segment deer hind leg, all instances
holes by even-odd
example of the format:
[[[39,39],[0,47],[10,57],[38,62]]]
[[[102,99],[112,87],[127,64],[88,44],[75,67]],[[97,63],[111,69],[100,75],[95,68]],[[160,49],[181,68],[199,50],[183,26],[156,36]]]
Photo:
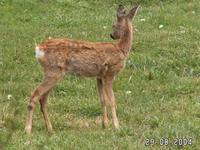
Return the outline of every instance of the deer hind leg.
[[[62,76],[56,76],[54,77],[45,77],[44,81],[34,90],[30,98],[30,100],[28,104],[28,111],[26,123],[25,130],[27,134],[31,133],[32,127],[32,123],[33,111],[35,106],[35,102],[36,103],[38,99],[40,99],[42,95],[43,95],[51,89],[58,81]],[[46,113],[47,115],[47,112]]]
[[[102,112],[102,124],[105,129],[108,125],[108,121],[107,110],[107,106],[105,105],[107,105],[105,96],[106,96],[104,91],[103,88],[103,83],[102,79],[98,79],[97,77],[97,87],[100,99],[101,106]]]
[[[48,116],[47,107],[47,98],[49,93],[51,89],[50,90],[46,92],[46,93],[42,95],[39,101],[40,101],[41,109],[41,111],[43,114],[44,119],[46,127],[48,131],[48,132],[52,132],[53,130],[52,131],[52,126],[50,120]]]
[[[116,112],[116,108],[115,99],[112,87],[112,83],[114,78],[114,76],[107,76],[109,77],[105,77],[104,80],[105,84],[104,82],[104,88],[109,101],[110,107],[111,105],[112,117],[112,121],[115,129],[119,129],[119,124]]]

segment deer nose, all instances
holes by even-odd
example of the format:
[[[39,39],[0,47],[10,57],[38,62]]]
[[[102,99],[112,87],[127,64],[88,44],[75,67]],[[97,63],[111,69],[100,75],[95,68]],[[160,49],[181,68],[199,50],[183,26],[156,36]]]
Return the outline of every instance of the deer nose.
[[[113,35],[111,33],[110,36],[112,39],[115,39]]]

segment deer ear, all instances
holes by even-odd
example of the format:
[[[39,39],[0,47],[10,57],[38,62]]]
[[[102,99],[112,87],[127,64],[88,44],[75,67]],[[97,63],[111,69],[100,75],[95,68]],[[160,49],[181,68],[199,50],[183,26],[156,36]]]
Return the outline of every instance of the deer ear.
[[[133,7],[129,12],[127,16],[131,21],[135,16],[136,15],[138,10],[140,7],[140,5],[136,5],[138,6]]]
[[[123,5],[119,5],[117,11],[117,18],[119,19],[125,16],[126,15],[126,11],[124,6]]]

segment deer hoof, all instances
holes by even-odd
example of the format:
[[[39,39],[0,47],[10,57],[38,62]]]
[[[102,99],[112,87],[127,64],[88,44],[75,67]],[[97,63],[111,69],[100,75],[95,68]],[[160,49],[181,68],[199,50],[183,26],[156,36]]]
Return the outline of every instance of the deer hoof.
[[[27,126],[26,128],[25,126],[25,131],[27,134],[31,134],[31,127]]]
[[[116,122],[114,122],[114,128],[117,130],[121,129],[120,128],[118,121]]]

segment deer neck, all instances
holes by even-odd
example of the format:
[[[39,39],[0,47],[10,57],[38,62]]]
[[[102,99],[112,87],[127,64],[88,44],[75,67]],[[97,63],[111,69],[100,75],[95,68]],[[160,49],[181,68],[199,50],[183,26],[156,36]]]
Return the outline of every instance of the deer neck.
[[[123,34],[120,39],[118,43],[119,47],[126,57],[128,55],[132,45],[132,27],[131,22],[130,24],[127,20],[126,22],[126,27]]]

